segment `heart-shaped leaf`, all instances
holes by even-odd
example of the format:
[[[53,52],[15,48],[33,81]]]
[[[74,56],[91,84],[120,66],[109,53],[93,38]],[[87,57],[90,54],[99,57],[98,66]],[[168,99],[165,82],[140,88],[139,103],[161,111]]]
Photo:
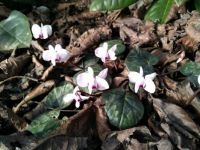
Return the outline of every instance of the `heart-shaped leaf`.
[[[180,71],[183,75],[188,76],[192,75],[196,76],[200,75],[200,63],[192,62],[194,61],[190,61],[181,66]]]
[[[197,79],[200,74],[200,64],[195,62],[190,61],[181,66],[180,71],[183,75],[187,76],[189,80],[197,86],[199,86],[198,80]]]
[[[153,4],[147,12],[145,16],[145,20],[149,20],[160,23],[165,23],[168,15],[173,5],[174,1],[175,0],[157,0],[157,2],[156,0],[154,4],[153,2]]]
[[[109,119],[110,123],[115,126],[116,126],[121,129],[128,128],[137,124],[142,117],[144,112],[144,109],[142,104],[136,95],[129,91],[125,91],[124,89],[118,88],[119,89],[114,89],[104,92],[102,96],[102,99],[105,104],[105,110]]]
[[[10,52],[14,49],[19,48],[24,48],[29,47],[32,39],[32,35],[31,33],[29,24],[28,19],[25,15],[18,11],[12,11],[9,17],[6,19],[0,22],[0,38],[1,36],[0,45],[0,51],[3,52]]]
[[[54,130],[60,126],[61,122],[61,121],[57,119],[60,113],[60,111],[58,110],[53,110],[42,114],[33,120],[29,126],[28,126],[27,130],[29,131],[36,136],[40,137],[44,137],[48,135],[54,131]]]
[[[116,56],[119,56],[124,53],[125,49],[125,45],[124,45],[122,40],[119,40],[118,39],[114,40],[106,41],[107,44],[108,42],[108,49],[115,45],[117,46],[117,48],[115,52]],[[102,44],[104,43],[100,44],[100,46],[104,45]]]
[[[155,65],[158,61],[159,60],[157,56],[153,55],[150,53],[142,49],[132,49],[128,55],[125,61],[125,63],[127,67],[129,70],[130,71],[134,71],[139,72],[140,65],[143,68],[144,72],[144,74],[148,74],[154,72],[153,65]]]
[[[135,2],[137,1],[135,0],[93,0],[90,6],[90,11],[101,11],[112,10],[121,9],[126,7],[134,3]]]
[[[47,95],[43,101],[43,102],[46,107],[53,108],[58,108],[62,109],[70,105],[70,104],[64,102],[63,99],[63,98],[65,95],[73,92],[74,86],[69,82],[65,82],[65,81],[61,83],[56,87]]]

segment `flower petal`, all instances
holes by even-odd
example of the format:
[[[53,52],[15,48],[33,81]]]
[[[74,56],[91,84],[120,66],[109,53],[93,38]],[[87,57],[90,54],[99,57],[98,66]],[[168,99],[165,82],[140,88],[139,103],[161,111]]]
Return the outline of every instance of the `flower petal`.
[[[147,75],[146,74],[145,79],[148,78],[152,80],[154,80],[157,75],[157,73],[152,73]]]
[[[91,79],[92,78],[94,77],[94,72],[92,68],[90,67],[88,67],[88,73]]]
[[[89,99],[89,97],[87,96],[80,96],[82,101]]]
[[[44,52],[43,50],[42,58],[46,61],[55,60],[56,56],[56,52],[53,50],[45,50]]]
[[[88,79],[90,79],[88,73],[86,72],[82,73],[81,73],[77,76],[76,81],[78,86],[83,87],[87,87],[89,83],[90,80]]]
[[[77,86],[76,86],[73,91],[73,95],[77,94],[75,93],[79,91],[80,91],[79,87]]]
[[[59,49],[57,52],[57,57],[59,57],[59,62],[67,62],[68,60],[71,56],[70,52],[66,51],[68,50],[63,49]]]
[[[130,82],[133,83],[139,82],[143,82],[144,80],[143,76],[139,73],[137,72],[131,71],[130,73],[129,71],[128,77]]]
[[[75,102],[75,107],[78,108],[80,107],[80,102],[78,101]]]
[[[41,27],[37,24],[33,24],[31,29],[32,31],[33,37],[36,39],[38,39],[42,33],[41,32]]]
[[[97,86],[97,90],[102,90],[100,91],[104,90],[109,89],[109,85],[107,81],[105,79],[101,78],[98,76],[97,75],[95,79],[96,79]]]
[[[108,53],[110,60],[116,60],[117,58],[115,54],[115,53],[117,46],[118,45],[115,45],[111,47],[108,51]]]
[[[102,70],[98,75],[98,77],[105,79],[107,77],[108,69],[109,68],[106,68]]]
[[[135,84],[135,88],[134,89],[135,93],[137,93],[141,85],[139,82],[136,82]]]
[[[144,68],[140,67],[140,75],[143,76],[143,69]]]
[[[42,24],[41,29],[42,35],[42,39],[47,39],[52,33],[52,27],[49,25],[45,25],[43,26]]]
[[[149,78],[145,78],[145,85],[144,89],[148,92],[150,93],[154,93],[156,89],[156,87],[153,81]]]
[[[108,50],[108,44],[107,43],[103,43],[103,46],[101,47],[97,47],[99,48],[95,49],[95,56],[96,56],[100,58],[101,58],[102,62],[105,62],[106,60],[106,58],[108,54],[107,48]]]
[[[74,96],[71,92],[70,94],[68,94],[63,97],[63,101],[68,104],[70,105],[73,101],[74,100]]]
[[[200,85],[200,74],[198,77],[198,82]]]

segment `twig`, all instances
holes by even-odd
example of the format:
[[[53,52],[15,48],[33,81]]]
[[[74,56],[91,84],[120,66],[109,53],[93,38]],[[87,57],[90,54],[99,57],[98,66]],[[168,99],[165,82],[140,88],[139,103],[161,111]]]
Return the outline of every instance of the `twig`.
[[[0,82],[0,85],[4,84],[4,83],[14,79],[21,78],[19,79],[23,79],[23,78],[31,80],[35,82],[39,82],[39,80],[38,79],[26,76],[13,76],[11,77],[6,79]]]
[[[191,104],[191,103],[196,96],[200,93],[200,87],[198,90],[194,92],[194,93],[189,99],[187,103],[187,105]]]

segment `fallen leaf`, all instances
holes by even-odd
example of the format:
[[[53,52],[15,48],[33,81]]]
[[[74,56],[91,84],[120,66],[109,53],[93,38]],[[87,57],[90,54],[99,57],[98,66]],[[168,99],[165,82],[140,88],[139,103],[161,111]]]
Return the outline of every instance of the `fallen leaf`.
[[[5,134],[10,134],[15,131],[21,131],[26,130],[24,129],[28,126],[27,125],[26,121],[18,116],[11,111],[13,110],[11,110],[2,104],[0,102],[0,131],[2,135]]]
[[[15,107],[14,106],[13,110],[15,113],[19,111],[20,107],[32,100],[34,98],[45,93],[50,91],[53,86],[55,85],[55,81],[53,80],[49,80],[47,81],[43,83],[42,83],[35,88],[28,94],[27,94],[23,100]]]
[[[163,102],[165,101],[157,98],[153,98],[152,96],[153,104],[154,108],[160,117],[160,118],[165,120],[168,124],[170,124],[180,132],[184,135],[190,138],[197,137],[199,138],[200,136],[200,129],[198,125],[193,121],[187,113],[187,112],[182,109],[181,107],[171,103]]]
[[[12,76],[18,75],[27,63],[31,60],[31,56],[27,54],[25,54],[14,58],[12,57],[1,62],[0,63],[0,70],[4,73],[0,73],[0,80],[3,80]]]

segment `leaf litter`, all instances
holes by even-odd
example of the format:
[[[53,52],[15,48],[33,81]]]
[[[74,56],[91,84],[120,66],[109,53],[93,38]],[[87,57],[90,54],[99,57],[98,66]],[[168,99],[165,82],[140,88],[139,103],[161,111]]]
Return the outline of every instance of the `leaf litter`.
[[[152,0],[147,1],[139,0],[133,5],[118,11],[108,12],[89,12],[88,7],[90,3],[88,0],[50,2],[48,5],[45,0],[41,0],[40,4],[46,4],[45,7],[30,6],[32,7],[17,8],[27,16],[31,24],[40,23],[52,25],[53,33],[48,39],[42,40],[33,39],[29,48],[8,49],[13,53],[6,53],[3,49],[0,54],[0,149],[20,149],[24,150],[35,149],[50,149],[54,150],[75,149],[109,149],[113,150],[124,149],[132,150],[149,149],[167,150],[178,149],[198,149],[200,145],[200,126],[199,122],[200,114],[200,108],[199,85],[196,79],[200,73],[198,66],[200,62],[199,41],[200,29],[199,25],[200,13],[196,11],[190,12],[182,5],[178,7],[174,2],[163,24],[159,24],[149,21],[144,21],[145,16],[143,12],[151,6]],[[80,89],[81,94],[90,98],[82,102],[79,109],[75,108],[75,101],[69,104],[63,103],[63,98],[66,94],[70,94],[76,86],[76,78],[80,73],[84,73],[88,67],[93,68],[95,76],[104,68],[108,68],[108,75],[106,79],[111,89],[104,91],[95,91],[91,94],[84,88]],[[155,84],[156,90],[152,95],[139,88],[139,92],[134,92],[134,84],[129,83],[128,75],[130,71],[139,72],[140,67],[144,68],[145,75],[156,72]],[[43,52],[48,49],[48,45],[57,45],[58,43],[72,55],[67,62],[59,63],[54,66],[42,59]],[[120,45],[117,49],[118,53],[116,60],[106,61],[110,59],[103,61],[95,57],[95,50],[105,42],[110,42],[111,46],[118,44],[123,46],[124,50],[120,51]],[[1,3],[0,8],[0,17],[1,21],[9,16],[12,9],[9,5]],[[193,65],[189,67],[190,61],[193,61]]]

